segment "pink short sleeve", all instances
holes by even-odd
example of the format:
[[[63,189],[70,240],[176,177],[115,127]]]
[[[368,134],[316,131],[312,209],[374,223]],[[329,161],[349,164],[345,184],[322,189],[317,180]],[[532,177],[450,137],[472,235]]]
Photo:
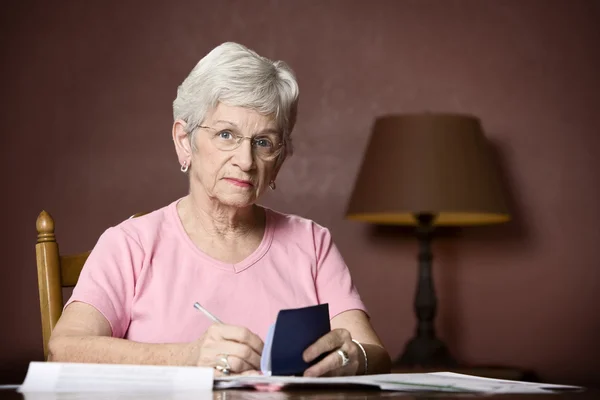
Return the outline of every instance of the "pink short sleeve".
[[[143,263],[143,253],[140,245],[120,227],[114,227],[108,229],[102,234],[87,260],[71,296],[65,307],[75,301],[87,303],[97,309],[108,321],[112,330],[112,336],[121,338],[125,336],[130,322],[131,308],[134,292],[136,276]]]
[[[359,294],[354,285],[349,270],[335,244],[333,242],[329,230],[315,224],[313,228],[316,248],[317,262],[317,271],[315,281],[318,299],[321,304],[325,303],[329,303],[330,318],[334,317],[340,313],[349,310],[356,309],[361,310],[367,313],[367,310],[360,298]]]

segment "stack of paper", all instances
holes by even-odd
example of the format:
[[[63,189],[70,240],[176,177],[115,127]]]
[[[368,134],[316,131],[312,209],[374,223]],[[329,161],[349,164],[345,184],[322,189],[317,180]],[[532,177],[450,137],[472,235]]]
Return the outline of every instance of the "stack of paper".
[[[163,393],[168,392],[211,391],[213,386],[213,369],[196,367],[176,367],[128,365],[38,362],[31,362],[24,383],[19,387],[19,392],[45,392],[66,393],[89,392],[158,392]]]
[[[336,386],[373,388],[382,390],[412,392],[439,392],[484,393],[496,394],[505,393],[550,393],[556,391],[575,391],[582,390],[582,387],[562,385],[543,384],[485,378],[446,372],[437,373],[389,374],[345,377],[330,377],[309,378],[301,377],[245,376],[217,378],[213,387],[221,389],[250,387],[248,388],[289,390],[302,386],[316,385],[321,386]]]

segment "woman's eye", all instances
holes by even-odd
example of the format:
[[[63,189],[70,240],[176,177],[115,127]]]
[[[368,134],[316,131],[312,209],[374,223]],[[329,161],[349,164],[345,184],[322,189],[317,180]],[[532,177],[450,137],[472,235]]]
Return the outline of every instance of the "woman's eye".
[[[222,131],[218,133],[219,138],[223,139],[228,140],[232,139],[233,137],[232,133],[228,131]]]
[[[259,147],[269,148],[272,147],[273,144],[272,143],[269,139],[265,138],[259,138],[255,139],[255,145]]]

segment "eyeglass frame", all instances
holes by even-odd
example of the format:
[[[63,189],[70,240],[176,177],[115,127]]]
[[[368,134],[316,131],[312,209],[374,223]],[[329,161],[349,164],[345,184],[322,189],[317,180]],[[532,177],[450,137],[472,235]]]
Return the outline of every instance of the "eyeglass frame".
[[[236,140],[236,146],[230,149],[226,150],[221,149],[217,147],[218,150],[223,151],[233,151],[239,148],[244,140],[251,140],[251,149],[255,148],[252,145],[255,138],[251,136],[237,135],[232,132],[233,137],[239,137]],[[256,153],[258,157],[266,161],[271,161],[275,159],[282,154],[281,153],[284,146],[284,140],[281,141],[276,147],[273,154],[266,158],[262,157]],[[219,129],[212,127],[198,124],[194,128],[189,131],[190,133],[199,128],[212,130],[218,133],[223,130],[227,130],[227,128]]]

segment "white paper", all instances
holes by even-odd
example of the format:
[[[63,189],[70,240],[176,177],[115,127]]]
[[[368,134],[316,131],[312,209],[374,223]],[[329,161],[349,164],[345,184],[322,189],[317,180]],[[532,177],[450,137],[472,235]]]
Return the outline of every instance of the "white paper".
[[[46,392],[28,392],[22,393],[25,400],[168,400],[213,400],[213,391],[188,391],[186,392],[118,392],[79,392],[75,393],[71,392],[54,393]]]
[[[575,391],[583,389],[575,386],[542,384],[536,383],[485,378],[448,372],[442,373],[414,374],[401,374],[375,375],[373,379],[381,384],[380,387],[385,390],[393,390],[396,384],[421,386],[421,390],[442,391],[468,392],[502,394],[507,393],[549,393],[560,390],[570,390]]]
[[[580,391],[585,389],[579,386],[552,384],[518,381],[504,380],[447,372],[439,372],[430,374],[456,381],[459,384],[468,380],[468,385],[482,385],[491,392],[498,393],[526,393],[526,390],[532,390],[528,393],[546,393],[556,391]]]
[[[417,373],[413,374],[388,374],[346,377],[322,377],[316,378],[269,376],[245,376],[217,378],[215,382],[215,387],[220,389],[242,387],[256,387],[267,386],[271,388],[284,388],[291,385],[364,385],[373,386],[383,390],[410,392],[449,392],[472,393],[489,393],[493,394],[508,393],[550,393],[557,390],[568,390],[577,391],[583,388],[575,386],[540,384],[536,383],[491,379],[452,373]]]
[[[162,392],[211,391],[213,383],[213,368],[133,365],[99,364],[40,362],[31,362],[23,384],[19,389],[20,392],[51,392],[55,393],[94,392]]]

